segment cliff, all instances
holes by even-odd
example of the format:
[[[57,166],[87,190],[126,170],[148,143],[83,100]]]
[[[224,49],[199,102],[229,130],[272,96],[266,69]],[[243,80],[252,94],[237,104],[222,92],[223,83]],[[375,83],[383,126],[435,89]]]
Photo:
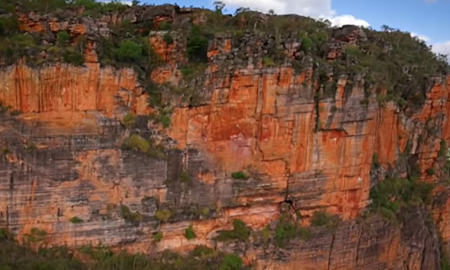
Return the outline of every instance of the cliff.
[[[184,252],[199,244],[239,254],[245,262],[261,269],[441,269],[440,261],[445,258],[450,238],[447,157],[447,143],[450,138],[449,110],[450,78],[443,73],[429,74],[428,79],[419,85],[397,83],[395,90],[401,97],[381,99],[392,93],[389,85],[370,83],[371,69],[338,73],[332,63],[352,62],[348,46],[362,47],[376,38],[366,30],[351,26],[330,30],[328,38],[317,51],[305,47],[305,37],[291,34],[265,34],[249,29],[237,33],[221,32],[211,36],[191,32],[190,37],[178,27],[201,25],[218,17],[209,11],[164,6],[160,7],[132,7],[121,13],[109,13],[97,19],[80,16],[84,10],[71,10],[74,19],[16,11],[20,31],[31,34],[40,33],[45,42],[58,42],[63,31],[70,35],[69,47],[81,36],[86,37],[82,47],[83,63],[79,66],[50,57],[52,50],[45,49],[43,65],[26,53],[13,62],[7,59],[0,73],[0,99],[4,107],[0,128],[0,144],[4,152],[0,157],[0,226],[7,228],[23,240],[36,229],[46,232],[45,244],[77,247],[102,243],[119,249],[154,254],[168,249]],[[394,214],[399,223],[367,210],[373,201],[369,193],[386,178],[398,177],[409,178],[414,170],[420,181],[433,184],[433,202],[404,206]],[[122,59],[132,65],[123,67],[106,58],[105,38],[113,38],[112,28],[123,27],[124,22],[135,25],[145,37],[153,53]],[[295,237],[281,246],[276,244],[279,232],[276,222],[286,217],[298,226],[309,229],[310,238]],[[234,219],[242,220],[252,231],[249,241],[216,241],[217,233],[231,229]],[[239,24],[254,26],[252,19],[268,24],[272,17],[259,14],[255,17],[235,18]],[[340,221],[331,229],[314,221],[318,213]],[[200,57],[202,43],[193,49],[192,42],[208,36],[204,62]],[[185,230],[192,224],[195,239],[186,239]],[[275,235],[261,238],[260,231],[276,231]],[[303,23],[304,17],[279,17]],[[171,22],[172,29],[160,30],[166,22]],[[152,23],[151,32],[144,25],[149,19]],[[154,240],[161,231],[162,239]],[[325,62],[317,61],[317,53]],[[434,222],[427,218],[431,212]],[[415,78],[414,70],[408,76]]]

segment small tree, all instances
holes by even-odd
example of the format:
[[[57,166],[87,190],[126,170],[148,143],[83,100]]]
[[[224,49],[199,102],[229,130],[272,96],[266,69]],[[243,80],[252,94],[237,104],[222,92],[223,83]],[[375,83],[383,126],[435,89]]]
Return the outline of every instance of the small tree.
[[[221,1],[214,1],[213,4],[215,8],[216,13],[221,14],[223,14],[223,11],[226,5]]]
[[[58,45],[62,46],[67,44],[70,39],[70,36],[67,31],[60,31],[62,32],[58,32],[57,37],[57,41]]]
[[[249,8],[239,7],[241,8],[237,8],[235,12],[235,16],[241,13],[250,11],[250,10]]]
[[[117,57],[121,60],[128,62],[133,62],[139,60],[139,59],[142,55],[142,46],[131,40],[124,40],[119,43],[119,47],[117,51]]]

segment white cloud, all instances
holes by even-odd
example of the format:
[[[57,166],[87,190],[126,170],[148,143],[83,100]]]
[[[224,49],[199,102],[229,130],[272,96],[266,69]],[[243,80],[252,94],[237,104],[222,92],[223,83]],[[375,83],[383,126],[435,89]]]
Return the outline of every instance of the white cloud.
[[[346,24],[352,24],[365,26],[369,26],[369,23],[363,20],[358,19],[351,15],[341,15],[337,16],[336,11],[332,9],[331,0],[255,0],[223,0],[223,2],[230,6],[239,7],[248,7],[252,9],[265,12],[272,9],[278,14],[296,14],[313,17],[314,18],[324,18],[330,20],[333,25],[340,26]]]
[[[132,5],[132,1],[122,0],[118,2],[120,2],[120,3],[131,6]],[[114,0],[100,0],[100,2],[111,2]]]
[[[371,25],[367,22],[361,19],[358,19],[351,15],[343,15],[341,16],[334,17],[330,19],[329,19],[332,23],[333,25],[340,26],[344,25],[349,24],[357,25],[367,27]]]
[[[446,42],[436,43],[432,45],[433,51],[437,53],[440,53],[446,55],[450,62],[450,41],[448,41]]]
[[[424,41],[428,44],[432,46],[432,51],[435,53],[446,55],[450,63],[450,41],[442,42],[433,42],[429,37],[425,35],[421,35],[414,32],[412,32],[411,35],[420,39]]]
[[[416,37],[428,43],[432,41],[431,40],[428,36],[424,35],[421,35],[414,32],[411,32],[411,35],[414,37]]]

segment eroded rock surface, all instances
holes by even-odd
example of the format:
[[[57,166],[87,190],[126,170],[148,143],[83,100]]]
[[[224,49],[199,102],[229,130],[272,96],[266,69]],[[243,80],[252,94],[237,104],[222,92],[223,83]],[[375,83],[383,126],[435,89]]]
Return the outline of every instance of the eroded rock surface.
[[[220,248],[237,252],[261,269],[439,269],[440,254],[437,231],[427,223],[426,210],[417,208],[403,214],[405,227],[401,228],[378,217],[355,221],[369,203],[369,189],[385,176],[383,170],[372,171],[374,155],[383,168],[396,167],[401,154],[411,155],[419,161],[422,181],[438,181],[440,175],[426,174],[427,170],[444,166],[438,156],[441,140],[450,140],[449,109],[450,78],[437,78],[428,89],[424,106],[415,112],[403,112],[392,101],[381,107],[374,93],[367,95],[363,77],[340,77],[333,95],[318,100],[312,77],[315,68],[307,65],[301,72],[288,64],[269,67],[263,65],[261,43],[270,46],[271,37],[245,34],[240,43],[225,35],[217,35],[209,45],[207,67],[191,86],[201,95],[197,106],[188,106],[175,97],[167,97],[175,106],[168,130],[153,124],[147,117],[152,110],[147,103],[147,97],[134,70],[101,67],[94,52],[87,47],[85,54],[87,62],[82,68],[60,63],[34,69],[22,63],[3,68],[0,73],[0,101],[24,113],[18,116],[3,115],[0,124],[0,143],[4,150],[0,158],[0,225],[8,227],[21,237],[35,227],[49,232],[51,244],[81,245],[102,243],[131,250],[152,253],[166,249],[183,250],[199,244],[215,245],[213,238],[219,230],[231,228],[232,219],[239,218],[253,229],[261,229],[280,215],[280,203],[290,201],[306,226],[313,212],[322,209],[345,220],[336,231],[317,230],[310,241],[296,240],[281,249],[255,242],[222,244]],[[33,32],[68,30],[71,35],[87,34],[108,36],[107,24],[128,19],[133,22],[149,16],[158,20],[181,20],[188,11],[161,7],[161,11],[132,9],[120,17],[107,15],[95,23],[91,20],[72,23],[31,14],[20,16],[21,30]],[[179,85],[183,82],[178,63],[186,61],[183,50],[186,41],[180,34],[171,45],[163,41],[164,30],[150,33],[149,40],[155,50],[167,63],[155,69],[151,75],[155,82]],[[166,158],[150,157],[142,153],[120,148],[131,131],[122,124],[123,117],[130,112],[137,115],[135,129],[143,136],[156,138],[166,144]],[[433,215],[446,244],[450,238],[450,222],[447,216],[449,203],[443,186],[436,194],[443,196],[440,204],[434,205]],[[359,28],[345,27],[335,32],[336,46],[330,48],[328,58],[332,59],[341,53],[339,44],[366,38]],[[121,214],[123,205],[143,216],[138,224],[125,220]],[[288,58],[298,57],[301,53],[296,42],[286,41],[283,45]],[[168,222],[162,222],[154,215],[162,208],[173,212]],[[187,241],[184,231],[192,223],[198,238]],[[163,241],[152,244],[152,233],[163,231]],[[232,173],[242,171],[248,173],[249,179],[233,179]],[[238,56],[241,50],[252,56],[243,60]],[[77,216],[84,221],[77,225],[69,220]]]

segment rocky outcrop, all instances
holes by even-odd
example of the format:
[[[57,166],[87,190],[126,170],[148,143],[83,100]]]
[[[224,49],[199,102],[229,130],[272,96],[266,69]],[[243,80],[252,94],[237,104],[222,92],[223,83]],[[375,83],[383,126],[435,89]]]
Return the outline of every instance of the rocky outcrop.
[[[49,243],[76,246],[101,243],[137,251],[152,253],[167,249],[184,250],[199,244],[212,245],[217,231],[230,228],[233,219],[239,218],[254,230],[261,229],[280,215],[280,204],[288,202],[299,215],[301,224],[307,225],[313,212],[324,209],[329,213],[339,215],[344,221],[336,231],[316,230],[312,241],[294,240],[284,250],[256,242],[225,244],[219,247],[239,253],[249,262],[256,262],[258,269],[332,269],[439,269],[440,253],[437,234],[432,225],[427,224],[426,212],[422,207],[403,214],[405,227],[401,228],[378,217],[355,221],[369,203],[369,189],[382,178],[389,167],[404,171],[399,156],[406,154],[419,160],[422,181],[438,182],[442,175],[426,173],[431,168],[441,169],[444,161],[437,156],[442,142],[450,140],[450,130],[448,121],[450,78],[438,78],[429,86],[424,107],[416,112],[401,111],[392,101],[380,106],[372,89],[365,89],[364,78],[360,76],[339,78],[332,94],[317,88],[313,78],[315,68],[306,61],[302,72],[288,64],[268,66],[262,62],[263,51],[274,41],[271,37],[246,34],[238,44],[228,35],[217,35],[209,46],[207,68],[189,85],[201,96],[197,106],[188,106],[167,92],[165,97],[174,107],[169,128],[165,129],[149,120],[148,97],[133,70],[99,66],[96,55],[81,68],[61,63],[33,69],[22,63],[2,69],[0,76],[0,101],[23,113],[19,116],[3,115],[0,125],[0,144],[4,151],[0,158],[0,226],[6,226],[23,238],[33,227],[47,231]],[[178,63],[183,63],[185,39],[174,32],[174,42],[168,45],[163,39],[164,31],[150,33],[150,43],[166,64],[155,69],[151,75],[154,81],[185,87]],[[133,129],[143,137],[154,137],[165,145],[165,158],[150,157],[142,153],[120,148],[131,131],[122,121],[127,112],[137,115]],[[83,22],[71,24],[22,15],[21,30],[40,31],[50,25],[52,31],[68,29],[71,35],[108,32]],[[443,200],[433,208],[434,217],[446,243],[449,239],[448,202],[444,185],[435,191]],[[336,32],[336,46],[330,48],[329,60],[341,53],[340,41],[348,44],[367,37],[356,28],[346,27]],[[121,18],[104,16],[103,21],[140,20],[148,13],[130,10]],[[288,58],[300,57],[299,44],[285,40],[283,47]],[[165,8],[166,15],[151,15],[156,18],[181,19],[183,12]],[[198,238],[187,241],[184,231],[191,223]],[[152,233],[163,231],[163,240],[156,244],[152,242]],[[133,219],[124,217],[125,208],[140,216]],[[249,179],[236,179],[231,174],[243,171]],[[375,172],[373,168],[374,155],[383,168]],[[168,222],[158,216],[158,211],[168,210]],[[75,217],[82,219],[81,223],[70,222]],[[85,57],[92,51],[87,46]]]

